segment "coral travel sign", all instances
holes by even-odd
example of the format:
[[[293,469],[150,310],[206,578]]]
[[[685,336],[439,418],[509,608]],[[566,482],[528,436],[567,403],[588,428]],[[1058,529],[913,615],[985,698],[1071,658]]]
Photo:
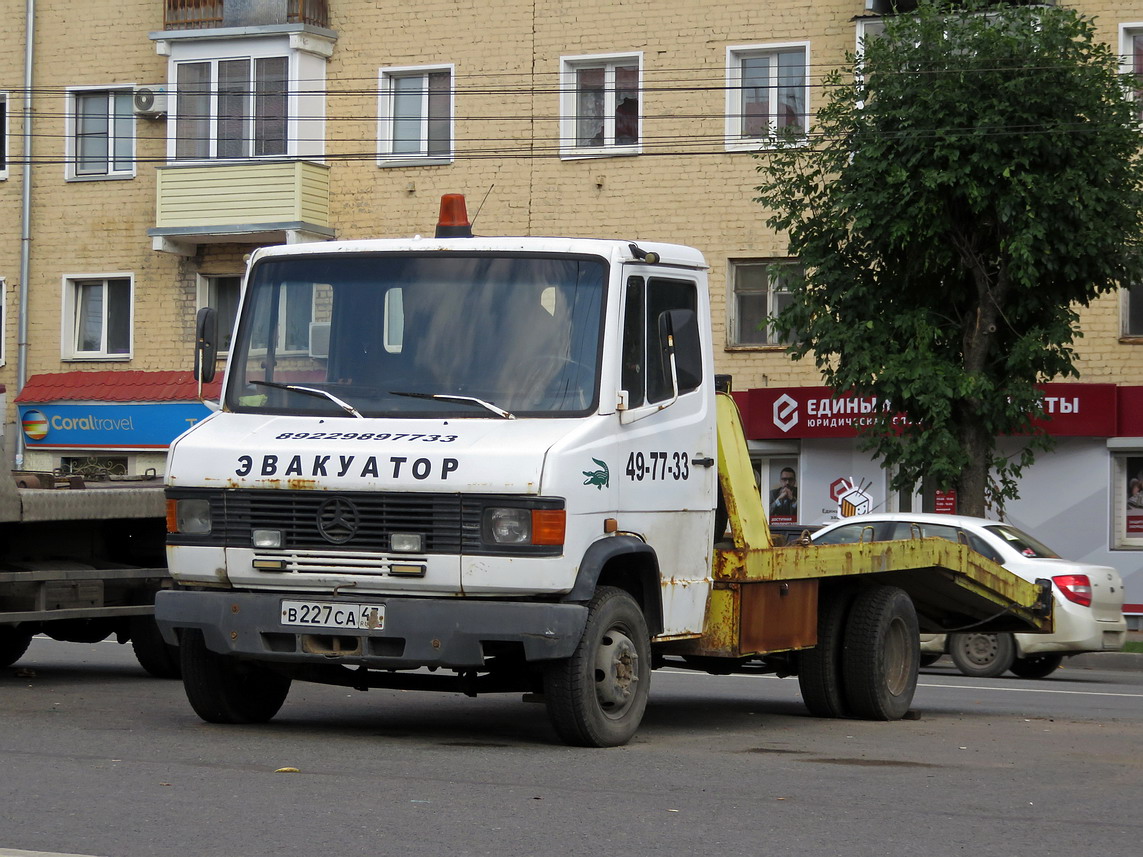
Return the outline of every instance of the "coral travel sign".
[[[77,449],[151,450],[167,448],[172,440],[196,422],[206,417],[211,411],[201,403],[178,402],[174,403],[150,403],[38,404],[19,407],[19,414],[25,442],[28,448],[55,449]]]
[[[752,439],[819,438],[850,438],[858,435],[863,426],[869,425],[878,411],[888,407],[877,402],[876,398],[845,396],[835,398],[830,387],[755,388],[734,394],[742,413],[747,436]],[[1041,384],[1046,419],[1041,422],[1048,434],[1055,436],[1110,437],[1117,435],[1117,387],[1110,384],[1060,384]]]

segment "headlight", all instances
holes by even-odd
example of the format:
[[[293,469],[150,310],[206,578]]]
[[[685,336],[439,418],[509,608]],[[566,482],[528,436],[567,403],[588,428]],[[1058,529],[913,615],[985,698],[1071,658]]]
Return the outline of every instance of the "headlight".
[[[566,514],[564,509],[545,509],[514,507],[490,507],[483,510],[482,533],[485,543],[494,545],[547,546],[560,546],[564,543],[566,524]]]
[[[189,534],[209,534],[212,528],[211,513],[209,499],[168,499],[167,504],[167,532]]]

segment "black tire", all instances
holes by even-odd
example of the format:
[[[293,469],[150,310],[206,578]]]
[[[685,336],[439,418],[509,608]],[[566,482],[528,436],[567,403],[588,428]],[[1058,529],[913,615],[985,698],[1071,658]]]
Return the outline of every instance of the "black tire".
[[[844,587],[822,592],[819,601],[817,637],[818,641],[816,647],[798,652],[798,680],[804,703],[812,715],[820,717],[843,717],[848,715],[842,678],[842,657],[846,619],[855,593],[851,588]]]
[[[1015,644],[1011,634],[1005,633],[990,634],[982,633],[956,633],[949,636],[948,650],[953,662],[961,673],[967,676],[982,678],[1000,676],[1012,667],[1015,659]]]
[[[116,630],[116,626],[112,621],[104,619],[69,619],[48,621],[43,626],[43,633],[52,639],[58,641],[91,644],[100,642],[106,639]]]
[[[263,667],[245,663],[229,656],[218,654],[207,648],[201,630],[186,630],[180,638],[181,670],[186,696],[196,714],[206,722],[234,724],[268,722],[280,709],[290,689],[291,680]]]
[[[23,630],[17,626],[0,626],[0,668],[12,665],[21,658],[28,648],[32,637],[31,633]]]
[[[1016,657],[1009,669],[1015,675],[1022,678],[1045,678],[1059,668],[1063,660],[1063,654],[1036,654],[1023,657]]]
[[[846,705],[853,716],[870,720],[896,720],[902,718],[911,706],[917,683],[920,653],[918,622],[914,605],[907,593],[896,587],[875,585],[862,589],[854,598],[846,625],[842,666]]]
[[[136,658],[145,671],[156,678],[175,679],[181,677],[179,647],[167,644],[163,638],[153,617],[149,615],[132,617],[129,630],[132,649]]]
[[[942,653],[926,652],[921,652],[919,660],[919,667],[928,667],[934,664],[942,657]]]
[[[611,587],[600,587],[589,603],[589,615],[583,636],[572,657],[545,665],[544,688],[549,718],[561,740],[572,746],[606,747],[624,745],[635,733],[642,719],[649,694],[651,667],[649,632],[642,612],[633,598],[625,591]]]

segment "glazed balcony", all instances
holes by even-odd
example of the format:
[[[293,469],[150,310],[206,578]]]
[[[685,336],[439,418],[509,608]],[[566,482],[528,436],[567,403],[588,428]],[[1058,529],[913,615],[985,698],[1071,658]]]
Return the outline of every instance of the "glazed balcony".
[[[328,29],[329,15],[329,0],[165,0],[164,30],[206,29],[229,27],[266,26],[284,24],[300,24]]]
[[[148,231],[157,250],[191,256],[198,244],[217,243],[265,244],[326,240],[335,234],[330,226],[329,165],[303,160],[274,160],[187,165],[175,164],[157,167],[156,226]]]

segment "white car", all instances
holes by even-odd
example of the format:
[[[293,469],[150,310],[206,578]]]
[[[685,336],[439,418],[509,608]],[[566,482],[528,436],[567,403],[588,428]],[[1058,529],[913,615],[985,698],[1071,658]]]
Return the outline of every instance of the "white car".
[[[1122,650],[1128,628],[1122,611],[1124,594],[1120,575],[1115,568],[1065,560],[1033,537],[1009,524],[976,517],[918,513],[884,513],[851,517],[822,527],[811,536],[814,544],[838,544],[926,537],[938,537],[962,542],[1025,580],[1052,579],[1054,600],[1054,631],[1049,634],[1025,634],[964,632],[921,636],[922,665],[930,664],[946,651],[962,674],[977,677],[997,676],[1008,670],[1023,678],[1042,678],[1052,673],[1066,656],[1085,652]]]

